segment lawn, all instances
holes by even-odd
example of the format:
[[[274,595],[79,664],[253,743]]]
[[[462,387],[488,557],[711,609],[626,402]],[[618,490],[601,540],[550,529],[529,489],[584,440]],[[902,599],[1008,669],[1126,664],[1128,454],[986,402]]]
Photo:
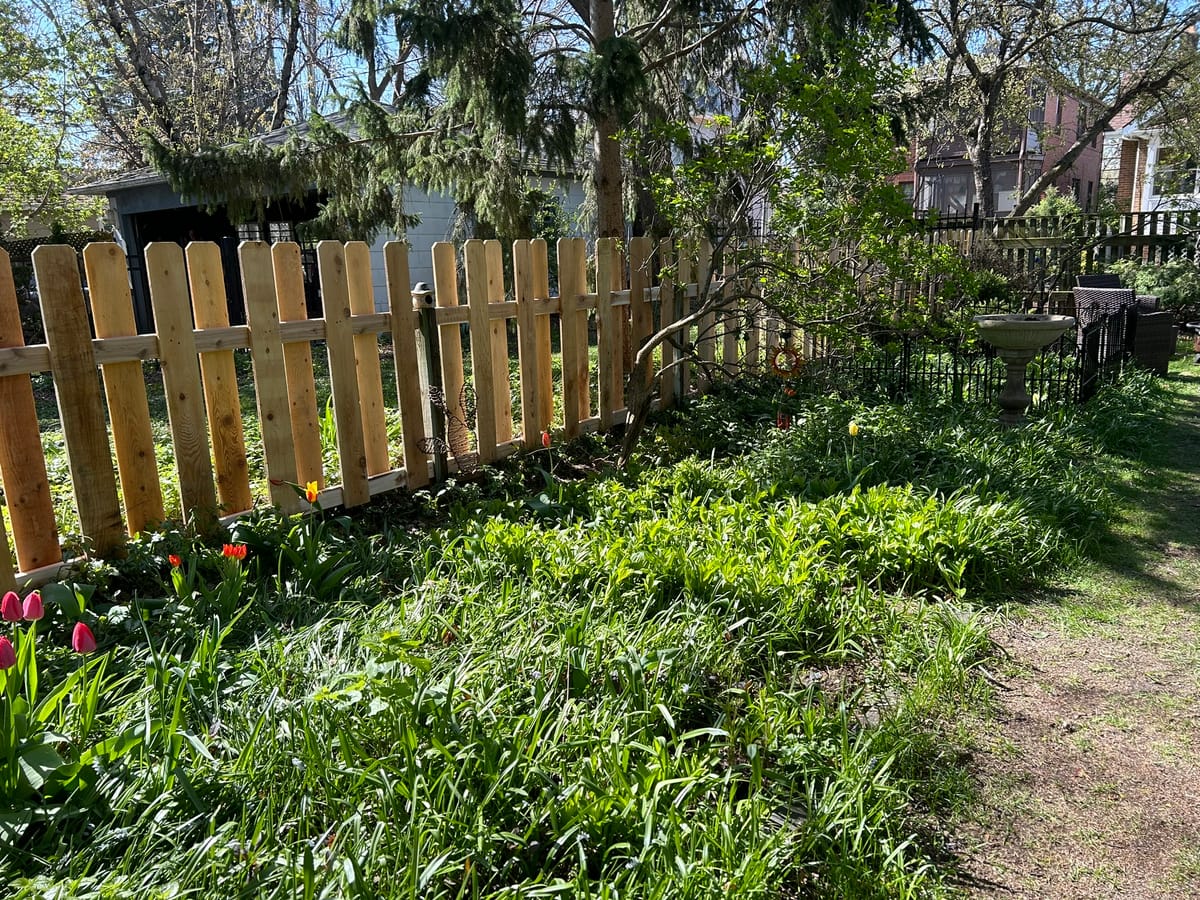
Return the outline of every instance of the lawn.
[[[599,439],[536,453],[413,497],[376,502],[353,517],[253,515],[236,523],[229,543],[247,548],[242,560],[173,532],[142,538],[125,563],[91,569],[89,583],[49,589],[37,645],[38,695],[21,745],[3,744],[11,765],[0,874],[18,897],[540,897],[919,897],[952,894],[952,842],[941,825],[971,795],[956,720],[987,697],[992,605],[1072,562],[1097,539],[1114,500],[1103,484],[1112,459],[1153,426],[1157,387],[1136,375],[1082,407],[1044,405],[1024,430],[1001,431],[990,409],[928,401],[899,406],[781,395],[778,382],[741,382],[657,421],[631,471],[608,470]],[[84,656],[67,650],[76,618],[92,626],[100,648]],[[12,674],[5,690],[29,692]]]

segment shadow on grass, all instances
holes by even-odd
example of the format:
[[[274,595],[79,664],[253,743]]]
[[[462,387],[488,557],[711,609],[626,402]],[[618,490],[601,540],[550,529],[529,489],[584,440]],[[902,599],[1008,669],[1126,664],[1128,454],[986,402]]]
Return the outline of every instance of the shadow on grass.
[[[1106,523],[1095,545],[1087,554],[1090,566],[1071,586],[1048,587],[1037,592],[1037,602],[1103,607],[1105,602],[1118,601],[1140,606],[1154,599],[1194,612],[1200,612],[1200,504],[1200,371],[1192,370],[1190,360],[1173,364],[1171,375],[1161,382],[1170,397],[1158,427],[1150,431],[1150,440],[1126,456],[1131,463],[1113,473],[1113,489],[1120,507],[1119,517]]]

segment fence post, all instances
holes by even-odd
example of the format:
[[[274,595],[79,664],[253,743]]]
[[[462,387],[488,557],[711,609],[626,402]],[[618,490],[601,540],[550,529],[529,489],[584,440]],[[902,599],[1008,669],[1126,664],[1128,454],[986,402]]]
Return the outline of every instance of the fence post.
[[[42,245],[32,255],[74,493],[83,531],[100,557],[119,555],[123,552],[125,535],[121,515],[86,307],[80,282],[75,248],[61,245]]]
[[[426,430],[432,440],[434,479],[440,482],[448,477],[446,419],[433,400],[436,393],[444,393],[442,374],[442,364],[434,294],[427,283],[419,282],[413,287],[412,299],[418,306],[418,321],[421,337],[421,365],[424,383],[422,387],[425,398]]]
[[[217,350],[201,354],[199,359],[213,453],[218,497],[225,512],[239,512],[253,507],[248,475],[248,467],[233,350]],[[196,327],[200,329],[228,327],[230,319],[219,247],[212,242],[193,242],[187,246],[186,257]]]
[[[395,372],[402,425],[402,437],[408,489],[412,490],[430,483],[426,437],[429,433],[425,419],[429,408],[422,402],[421,382],[424,377],[416,341],[417,319],[414,310],[414,300],[422,304],[429,293],[424,284],[416,286],[426,290],[420,298],[411,285],[406,243],[391,241],[384,246],[386,273],[395,361]]]
[[[38,420],[30,375],[0,375],[0,421],[4,422],[5,436],[0,442],[0,475],[11,520],[13,539],[19,569],[29,571],[60,562],[61,553],[42,445],[39,439]],[[0,348],[23,347],[24,341],[13,276],[7,252],[0,247]]]

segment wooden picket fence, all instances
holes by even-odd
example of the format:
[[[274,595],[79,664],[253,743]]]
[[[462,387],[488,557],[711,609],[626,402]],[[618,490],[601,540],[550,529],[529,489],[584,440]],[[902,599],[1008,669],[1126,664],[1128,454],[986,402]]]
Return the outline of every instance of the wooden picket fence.
[[[49,372],[53,379],[78,520],[90,554],[103,558],[122,554],[127,537],[163,522],[165,511],[143,370],[145,360],[160,361],[182,518],[202,533],[254,507],[233,351],[249,349],[270,503],[289,513],[306,507],[295,486],[317,481],[321,507],[357,507],[382,492],[420,489],[468,459],[483,465],[523,449],[541,448],[544,430],[569,438],[624,422],[623,385],[634,349],[658,328],[685,315],[710,283],[711,253],[706,247],[676,254],[645,239],[596,241],[591,260],[582,237],[557,243],[558,295],[550,294],[547,244],[540,240],[514,242],[511,285],[506,288],[501,244],[469,240],[462,249],[466,302],[459,297],[460,260],[455,245],[440,242],[432,248],[435,283],[430,292],[414,290],[409,278],[408,247],[399,241],[385,245],[388,312],[376,313],[368,245],[325,241],[317,246],[324,318],[307,319],[299,245],[245,241],[239,251],[247,325],[230,326],[218,245],[153,243],[144,252],[157,333],[136,334],[125,255],[114,243],[92,243],[82,251],[86,296],[74,247],[42,246],[33,257],[47,343],[25,347],[7,253],[0,250],[0,468],[9,527],[0,527],[0,589],[53,579],[64,565],[30,376]],[[779,341],[779,328],[752,311],[748,326],[721,328],[715,313],[702,318],[686,335],[700,363],[679,364],[656,398],[661,407],[704,388],[717,361],[729,372],[758,365],[766,347]],[[336,432],[337,471],[325,471],[313,363],[314,341],[325,343]],[[389,446],[378,338],[390,332],[395,363],[401,447]],[[519,361],[521,433],[514,434],[507,322],[515,318]],[[551,329],[560,329],[561,379],[552,379]],[[672,364],[676,350],[664,343],[658,363]],[[474,425],[468,413],[467,381],[474,382]],[[470,379],[464,366],[463,325],[469,336]],[[597,364],[590,363],[589,332],[597,333]],[[590,383],[595,378],[599,406],[593,410]],[[555,392],[561,397],[561,419],[555,421]],[[713,276],[713,290],[730,290]]]

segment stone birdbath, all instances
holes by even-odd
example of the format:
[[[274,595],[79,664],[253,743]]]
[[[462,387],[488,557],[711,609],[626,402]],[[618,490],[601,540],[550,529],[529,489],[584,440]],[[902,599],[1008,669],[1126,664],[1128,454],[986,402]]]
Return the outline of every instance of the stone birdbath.
[[[1039,351],[1053,342],[1075,324],[1075,319],[1069,316],[1038,314],[1001,314],[974,316],[981,338],[994,346],[1007,368],[1007,381],[999,396],[1001,411],[999,421],[1010,428],[1023,423],[1031,398],[1026,389],[1026,369],[1028,364]]]

